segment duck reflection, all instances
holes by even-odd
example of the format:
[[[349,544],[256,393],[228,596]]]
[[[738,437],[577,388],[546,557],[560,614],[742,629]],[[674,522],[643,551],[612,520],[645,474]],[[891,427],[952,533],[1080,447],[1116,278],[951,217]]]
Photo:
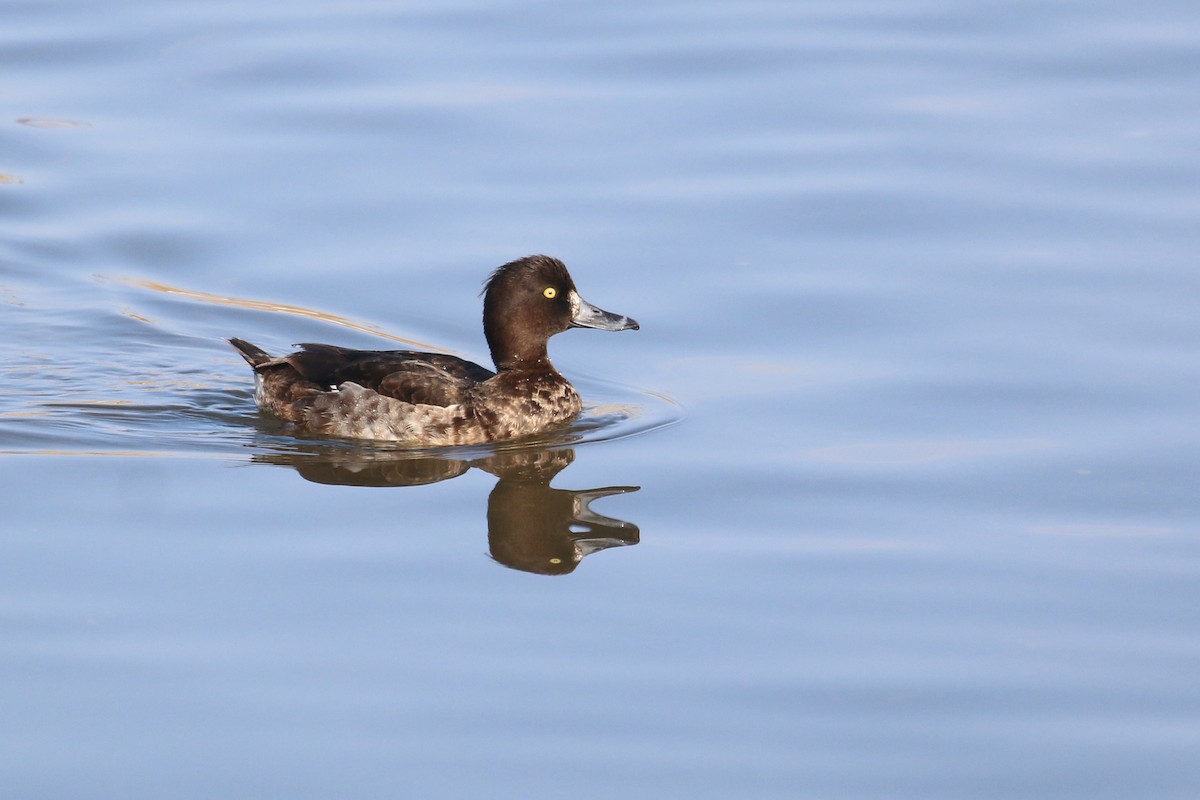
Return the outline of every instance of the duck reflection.
[[[633,523],[597,514],[589,506],[597,498],[637,491],[637,486],[615,486],[584,490],[551,489],[550,481],[575,460],[573,448],[501,451],[469,459],[401,456],[380,451],[330,451],[261,455],[255,457],[255,461],[292,466],[304,479],[321,484],[364,486],[419,486],[454,478],[475,467],[499,478],[489,496],[487,517],[489,549],[493,559],[506,566],[528,572],[551,575],[572,573],[585,556],[610,547],[638,544],[640,529]]]

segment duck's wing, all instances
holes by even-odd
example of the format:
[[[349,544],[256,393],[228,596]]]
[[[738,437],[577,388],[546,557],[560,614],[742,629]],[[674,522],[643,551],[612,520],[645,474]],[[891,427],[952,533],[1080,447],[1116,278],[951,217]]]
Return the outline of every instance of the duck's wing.
[[[362,351],[322,344],[304,343],[299,351],[281,359],[293,366],[304,378],[320,385],[334,387],[350,382],[404,402],[446,406],[462,402],[472,384],[491,378],[494,373],[479,365],[454,356],[416,351]]]
[[[445,407],[462,403],[467,399],[468,391],[474,382],[466,378],[456,376],[433,364],[422,360],[406,360],[394,365],[394,369],[376,384],[371,387],[380,394],[410,403]]]

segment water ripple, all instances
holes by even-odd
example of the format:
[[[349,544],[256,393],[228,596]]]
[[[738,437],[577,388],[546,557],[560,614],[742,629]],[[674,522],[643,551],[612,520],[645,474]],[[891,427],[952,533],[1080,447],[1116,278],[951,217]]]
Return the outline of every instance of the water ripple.
[[[58,296],[55,303],[14,309],[28,315],[30,330],[51,325],[56,343],[37,347],[35,337],[19,345],[10,341],[0,376],[9,388],[0,399],[0,454],[221,455],[248,458],[255,453],[288,451],[298,442],[280,422],[261,416],[254,406],[251,375],[222,339],[197,332],[191,320],[197,304],[232,309],[235,320],[219,323],[228,331],[262,326],[236,317],[249,311],[319,321],[330,338],[337,338],[337,329],[357,331],[415,348],[444,351],[448,348],[391,334],[376,325],[297,305],[219,295],[143,280],[101,277],[94,283],[104,288],[137,289],[122,297],[118,308],[67,309],[71,299]],[[664,396],[590,377],[571,376],[586,399],[584,414],[568,428],[518,443],[513,446],[562,446],[619,439],[637,435],[677,422],[682,415],[678,404]],[[169,296],[173,302],[151,308],[153,294]],[[347,446],[397,450],[376,444],[354,443]]]

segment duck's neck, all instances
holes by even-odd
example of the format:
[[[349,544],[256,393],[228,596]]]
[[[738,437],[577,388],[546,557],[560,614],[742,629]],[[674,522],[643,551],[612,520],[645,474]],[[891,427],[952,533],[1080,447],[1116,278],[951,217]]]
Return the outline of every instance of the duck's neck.
[[[545,342],[538,346],[529,346],[527,342],[521,347],[514,341],[508,341],[501,335],[488,335],[488,341],[492,359],[498,371],[536,371],[553,370]]]
[[[512,353],[501,355],[492,350],[492,360],[496,365],[497,372],[539,372],[554,371],[554,366],[550,361],[550,356],[546,352],[546,348],[541,348],[541,350],[530,353]]]

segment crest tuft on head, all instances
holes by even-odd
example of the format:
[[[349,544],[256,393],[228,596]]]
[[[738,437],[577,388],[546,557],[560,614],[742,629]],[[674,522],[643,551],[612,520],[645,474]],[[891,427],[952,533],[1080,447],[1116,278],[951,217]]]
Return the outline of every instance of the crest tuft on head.
[[[524,277],[537,275],[556,285],[574,289],[573,281],[564,263],[560,260],[550,256],[538,254],[524,257],[502,265],[494,270],[485,282],[482,294],[486,295],[489,290],[510,280],[518,280]]]

